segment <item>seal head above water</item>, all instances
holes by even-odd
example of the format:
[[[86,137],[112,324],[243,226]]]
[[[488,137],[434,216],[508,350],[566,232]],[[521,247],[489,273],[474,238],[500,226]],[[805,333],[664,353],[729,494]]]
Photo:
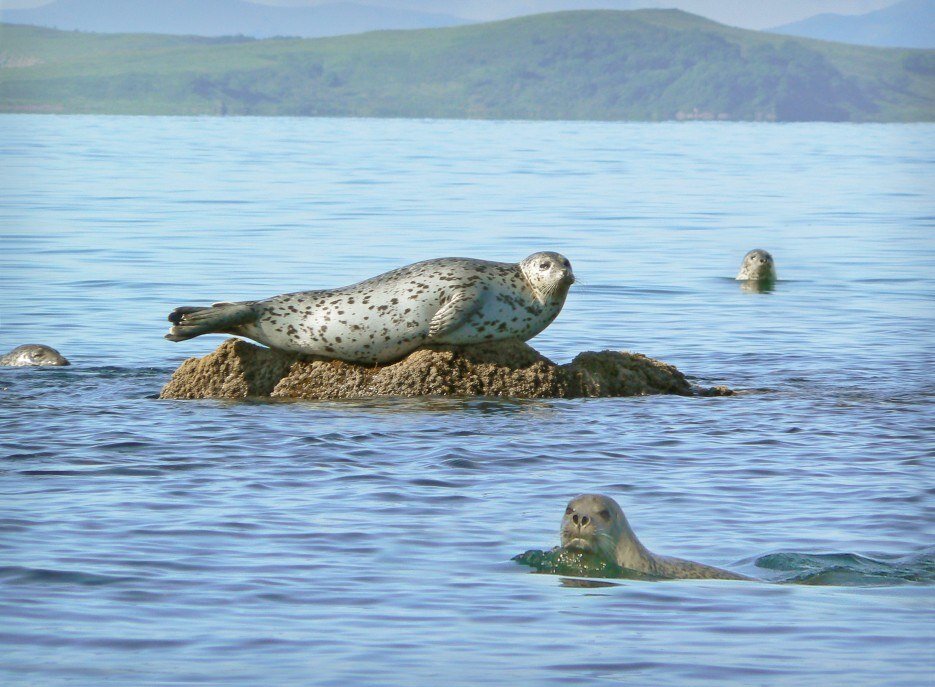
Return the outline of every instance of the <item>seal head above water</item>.
[[[560,312],[574,277],[568,258],[553,252],[537,252],[518,263],[503,263],[464,258],[440,258],[412,264],[343,288],[289,293],[262,300],[215,304],[210,307],[179,307],[167,317],[172,324],[167,340],[182,341],[207,333],[233,334],[249,338],[275,349],[360,363],[386,363],[399,359],[423,345],[465,345],[506,339],[529,340],[548,326]]]
[[[614,563],[623,568],[654,577],[672,579],[717,579],[748,580],[749,578],[718,568],[682,559],[654,554],[641,543],[633,532],[620,506],[611,497],[595,494],[585,494],[572,499],[566,508],[561,527],[561,543],[563,548],[591,553],[606,561]]]
[[[70,365],[68,360],[52,347],[40,344],[26,344],[17,347],[5,355],[0,356],[0,365],[5,366],[65,366]]]
[[[744,256],[739,273],[735,280],[763,282],[772,282],[776,281],[777,277],[774,260],[770,253],[761,249],[755,249],[750,251]]]

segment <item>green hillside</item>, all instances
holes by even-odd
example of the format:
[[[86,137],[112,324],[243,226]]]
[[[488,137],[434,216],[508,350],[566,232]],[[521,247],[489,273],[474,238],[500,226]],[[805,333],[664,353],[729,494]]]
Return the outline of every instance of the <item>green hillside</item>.
[[[224,39],[134,34],[93,34],[8,25],[0,26],[0,111],[151,114],[217,114],[473,118],[648,120],[699,118],[751,120],[932,121],[935,117],[935,51],[869,48],[733,29],[678,10],[564,12],[463,27],[414,31],[390,31],[322,39]]]

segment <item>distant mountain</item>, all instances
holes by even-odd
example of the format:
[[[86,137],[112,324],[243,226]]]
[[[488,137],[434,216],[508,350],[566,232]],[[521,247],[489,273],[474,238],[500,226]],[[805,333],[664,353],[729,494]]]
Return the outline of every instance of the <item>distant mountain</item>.
[[[93,34],[0,24],[0,111],[138,114],[207,114],[508,119],[854,121],[935,121],[935,51],[881,49],[774,35],[728,27],[676,10],[562,12],[452,28],[380,32],[316,39],[203,38],[144,34]]]
[[[840,42],[872,46],[935,49],[935,0],[904,0],[887,8],[861,15],[822,14],[797,22],[770,29],[769,32]]]
[[[469,21],[448,15],[393,9],[349,2],[338,2],[310,7],[281,7],[251,3],[240,0],[58,0],[34,9],[0,10],[0,18],[4,23],[25,24],[61,29],[113,33],[154,33],[178,35],[225,36],[242,35],[260,38],[276,36],[318,37],[359,33],[373,30],[434,28],[464,24]]]

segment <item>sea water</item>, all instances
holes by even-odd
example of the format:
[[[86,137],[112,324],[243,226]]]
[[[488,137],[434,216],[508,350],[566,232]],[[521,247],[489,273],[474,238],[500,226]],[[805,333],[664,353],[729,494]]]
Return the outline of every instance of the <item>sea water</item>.
[[[0,353],[31,341],[55,346],[74,363],[61,369],[0,369],[0,681],[13,685],[502,685],[506,684],[919,685],[930,679],[933,628],[933,298],[935,274],[932,125],[514,122],[319,119],[82,117],[0,115]],[[513,262],[542,249],[567,254],[578,278],[558,319],[531,344],[560,364],[584,350],[631,349],[676,365],[700,385],[724,384],[745,393],[721,398],[656,397],[541,401],[498,399],[384,399],[348,402],[164,401],[155,396],[183,358],[207,354],[224,339],[215,335],[177,344],[163,340],[172,308],[345,285],[423,258],[462,256]],[[580,492],[603,492],[620,502],[638,536],[654,551],[736,570],[765,582],[596,580],[538,573],[510,559],[526,550],[554,547],[565,502]],[[744,253],[757,246],[773,252],[780,279],[772,292],[752,293],[733,280]]]

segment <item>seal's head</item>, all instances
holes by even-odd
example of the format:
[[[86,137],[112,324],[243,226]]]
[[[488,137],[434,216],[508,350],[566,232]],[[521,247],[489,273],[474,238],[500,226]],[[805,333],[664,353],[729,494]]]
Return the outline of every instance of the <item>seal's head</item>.
[[[616,561],[618,542],[623,534],[629,534],[630,530],[623,512],[619,505],[612,499],[606,496],[595,494],[583,494],[571,500],[566,508],[561,527],[561,547],[597,554],[600,558],[612,561]]]
[[[739,272],[736,278],[738,280],[772,281],[776,280],[776,271],[773,258],[768,251],[760,249],[755,249],[750,251],[745,255]]]
[[[538,252],[529,256],[518,264],[526,280],[535,293],[539,300],[544,301],[555,295],[560,295],[563,299],[569,287],[575,280],[569,260],[560,254],[553,252]]]
[[[71,363],[54,348],[40,344],[25,344],[17,347],[3,357],[4,364],[12,366],[66,366]]]

